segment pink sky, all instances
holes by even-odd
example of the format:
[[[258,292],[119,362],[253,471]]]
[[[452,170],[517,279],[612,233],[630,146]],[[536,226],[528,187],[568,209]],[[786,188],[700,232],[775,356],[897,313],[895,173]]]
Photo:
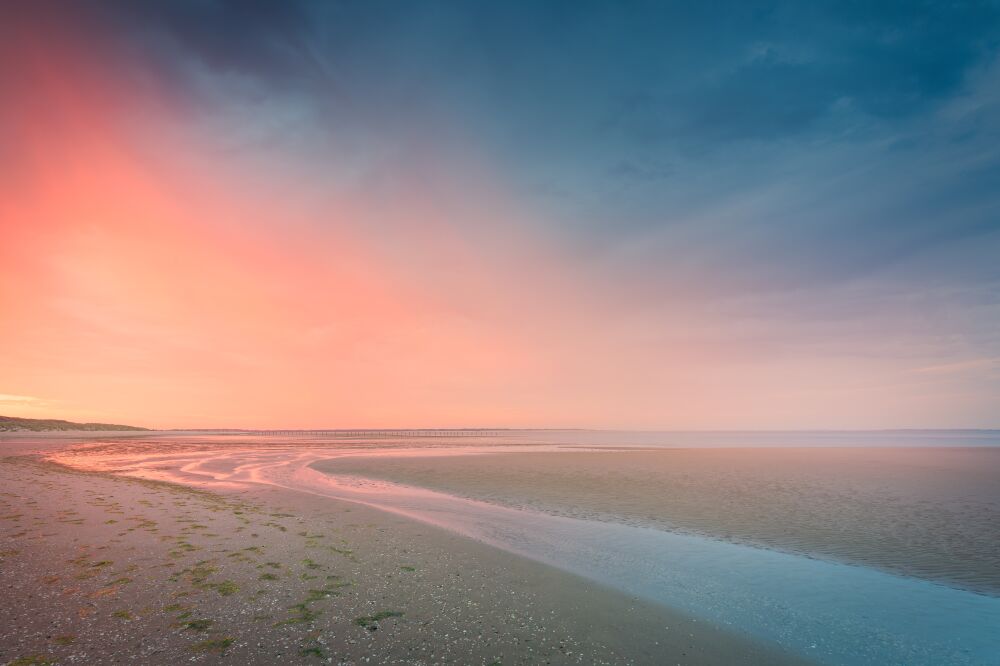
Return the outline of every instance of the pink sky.
[[[387,160],[390,179],[349,188],[329,186],[320,170],[299,153],[235,153],[220,148],[185,100],[67,32],[44,44],[0,30],[0,57],[19,66],[0,69],[4,90],[17,91],[17,102],[0,110],[6,155],[0,168],[0,413],[15,416],[120,422],[153,427],[513,427],[762,428],[943,426],[978,424],[988,399],[950,381],[969,372],[996,372],[997,358],[884,358],[846,344],[825,353],[794,341],[797,332],[761,313],[739,314],[708,300],[716,278],[670,284],[652,294],[628,278],[626,269],[599,264],[536,223],[546,213],[518,198],[486,156],[453,133],[412,133],[407,151]]]

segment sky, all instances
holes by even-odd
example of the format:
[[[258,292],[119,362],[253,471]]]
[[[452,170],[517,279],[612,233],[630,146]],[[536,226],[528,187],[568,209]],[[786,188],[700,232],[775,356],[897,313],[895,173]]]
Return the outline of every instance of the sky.
[[[0,4],[0,414],[168,427],[567,427],[673,429],[1000,428],[1000,2],[487,2],[162,0]]]

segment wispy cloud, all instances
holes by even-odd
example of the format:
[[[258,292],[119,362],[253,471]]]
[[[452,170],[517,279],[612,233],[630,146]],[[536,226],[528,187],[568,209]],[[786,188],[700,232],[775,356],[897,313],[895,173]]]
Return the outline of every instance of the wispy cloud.
[[[19,404],[30,403],[39,403],[43,401],[36,397],[10,394],[4,394],[0,393],[0,403],[15,403]]]
[[[912,372],[923,374],[956,374],[974,372],[985,370],[991,370],[996,368],[1000,368],[1000,357],[992,357],[990,358],[980,358],[927,366],[917,368]]]

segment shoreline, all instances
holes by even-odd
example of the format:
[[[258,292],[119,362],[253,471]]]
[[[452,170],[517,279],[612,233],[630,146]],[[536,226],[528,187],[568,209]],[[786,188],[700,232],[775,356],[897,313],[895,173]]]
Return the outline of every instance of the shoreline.
[[[35,654],[65,659],[83,654],[92,664],[110,636],[129,637],[102,658],[140,657],[148,663],[169,663],[193,658],[265,663],[277,658],[311,662],[357,663],[367,657],[382,663],[623,663],[803,663],[783,651],[628,596],[566,572],[383,511],[274,488],[249,487],[215,491],[213,495],[107,474],[81,474],[10,457],[13,449],[38,448],[35,441],[7,448],[0,469],[5,489],[0,537],[7,602],[0,614],[0,663]],[[75,559],[68,576],[58,571]],[[94,440],[90,433],[76,441]]]
[[[335,475],[345,463],[364,462],[364,456],[350,456],[314,463],[312,468],[334,473],[329,484],[336,495],[382,496],[382,501],[462,533],[610,585],[615,588],[782,645],[830,664],[897,663],[920,664],[989,664],[1000,647],[992,629],[1000,619],[1000,598],[977,594],[910,577],[700,536],[607,522],[580,519],[464,498],[416,487]],[[496,456],[538,457],[546,453],[455,456],[466,462],[496,470]],[[396,456],[394,452],[377,459],[381,466],[393,461],[420,462],[420,456]],[[323,485],[319,480],[302,477],[298,481]],[[446,458],[434,453],[436,466]]]
[[[316,463],[312,466],[329,474],[401,484],[506,507],[582,519],[658,529],[880,570],[992,596],[1000,596],[991,526],[1000,514],[1000,448],[768,449],[659,449],[562,447],[558,450],[480,451],[474,454],[351,455]],[[841,478],[851,478],[850,488],[843,487]]]
[[[987,664],[1000,647],[991,627],[1000,621],[1000,600],[878,571],[688,535],[519,510],[396,484],[327,476],[308,466],[322,459],[379,457],[379,466],[403,459],[409,464],[431,455],[442,466],[463,442],[447,441],[418,446],[404,441],[335,441],[325,438],[243,438],[200,435],[185,437],[100,442],[66,448],[57,458],[72,466],[231,492],[255,488],[301,491],[358,503],[448,529],[458,538],[470,538],[600,583],[622,593],[734,631],[766,645],[780,645],[803,658],[833,664],[889,663],[932,664]],[[507,441],[493,441],[486,447],[461,446],[460,451],[478,453],[458,458],[478,465],[496,458],[485,455],[510,448]],[[550,445],[532,447],[531,457],[557,454],[562,464],[573,456]],[[590,487],[586,477],[572,474],[577,489]],[[661,452],[670,456],[695,456],[693,449]],[[713,450],[704,454],[728,459],[736,452]],[[529,478],[535,489],[548,486],[535,474]],[[713,494],[725,490],[713,483]]]

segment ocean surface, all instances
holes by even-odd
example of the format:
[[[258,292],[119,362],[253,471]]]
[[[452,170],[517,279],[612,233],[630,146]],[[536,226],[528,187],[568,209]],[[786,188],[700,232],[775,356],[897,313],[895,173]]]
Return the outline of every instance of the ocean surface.
[[[764,431],[643,431],[583,430],[526,430],[522,431],[498,431],[523,439],[554,444],[622,447],[637,446],[661,448],[696,448],[823,447],[1000,447],[1000,430],[874,430]]]
[[[1000,433],[993,431],[762,433],[619,433],[576,431],[502,431],[473,437],[351,434],[193,436],[105,443],[76,451],[77,462],[91,458],[91,467],[203,485],[269,484],[366,504],[421,520],[570,571],[745,634],[777,643],[824,664],[999,664],[1000,655]]]

